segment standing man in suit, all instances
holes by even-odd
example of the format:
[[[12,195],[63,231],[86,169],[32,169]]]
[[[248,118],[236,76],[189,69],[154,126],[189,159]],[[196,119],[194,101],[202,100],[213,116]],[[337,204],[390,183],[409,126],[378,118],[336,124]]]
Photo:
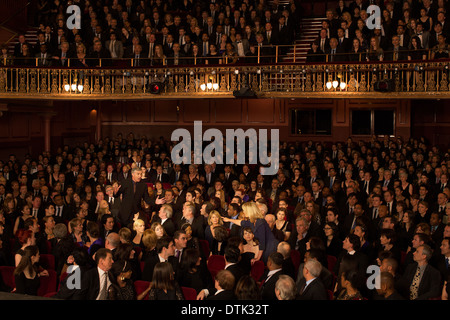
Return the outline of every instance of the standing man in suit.
[[[108,289],[112,283],[112,275],[109,271],[111,270],[113,263],[113,258],[112,254],[110,250],[105,248],[100,248],[95,254],[95,261],[97,266],[93,268],[86,272],[86,276],[82,279],[81,288],[81,296],[85,297],[86,300],[108,300]]]
[[[123,58],[124,54],[124,50],[122,41],[118,40],[117,37],[116,33],[112,30],[111,29],[110,38],[110,39],[105,42],[105,46],[109,51],[112,59],[119,59]]]
[[[267,269],[261,279],[261,296],[262,300],[277,300],[275,292],[275,285],[279,278],[279,276],[283,274],[282,267],[283,261],[284,259],[281,253],[277,252],[273,252],[269,257],[267,261]]]
[[[131,170],[131,179],[122,180],[121,184],[116,186],[114,191],[114,195],[117,199],[122,194],[122,203],[121,208],[119,214],[119,219],[122,225],[127,225],[131,223],[133,215],[137,212],[141,210],[141,200],[143,199],[149,206],[152,202],[147,190],[147,186],[145,182],[141,181],[142,177],[142,169],[136,167]],[[156,201],[159,202],[158,198]]]
[[[314,259],[309,259],[311,260],[306,261],[303,268],[303,278],[300,280],[299,285],[298,300],[327,300],[327,293],[326,289],[319,276],[320,276],[322,269],[322,264],[318,261]]]
[[[418,22],[416,24],[416,32],[411,38],[411,39],[415,36],[419,37],[420,38],[423,49],[429,49],[430,39],[430,32],[425,30],[423,30],[423,24],[419,19]]]
[[[121,199],[119,198],[115,198],[114,195],[114,190],[112,185],[108,185],[105,187],[106,199],[108,201],[109,209],[112,215],[116,220],[119,219],[119,214],[121,206]]]

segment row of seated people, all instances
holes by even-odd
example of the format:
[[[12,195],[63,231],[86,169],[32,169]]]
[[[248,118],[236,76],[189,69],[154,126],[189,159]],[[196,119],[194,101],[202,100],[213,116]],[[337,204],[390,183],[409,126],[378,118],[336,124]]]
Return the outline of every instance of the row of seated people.
[[[397,292],[405,299],[422,299],[435,298],[446,292],[449,226],[448,216],[450,212],[447,164],[448,158],[435,146],[430,153],[424,152],[426,142],[374,140],[369,147],[377,156],[367,152],[367,144],[342,143],[334,144],[324,153],[321,144],[281,144],[281,168],[275,177],[263,177],[255,166],[244,165],[240,166],[225,165],[221,170],[216,166],[185,166],[182,176],[175,170],[176,181],[164,190],[161,179],[167,182],[171,161],[161,142],[150,148],[145,140],[125,140],[118,137],[111,145],[109,139],[96,146],[63,150],[49,162],[48,154],[34,161],[29,157],[21,166],[12,154],[9,161],[2,163],[0,196],[3,202],[2,225],[4,264],[13,267],[19,265],[28,246],[36,244],[41,254],[54,254],[56,274],[61,276],[73,247],[82,247],[87,251],[90,267],[94,265],[96,251],[103,247],[112,250],[123,242],[129,251],[125,254],[133,268],[133,280],[151,282],[155,274],[155,262],[169,259],[182,287],[194,287],[199,298],[211,295],[213,289],[208,275],[189,285],[178,278],[187,274],[178,268],[183,258],[175,249],[186,249],[188,241],[201,257],[202,262],[212,277],[217,272],[207,266],[212,256],[225,255],[225,248],[234,240],[249,273],[256,261],[262,261],[267,274],[252,280],[263,282],[279,268],[273,253],[286,247],[284,257],[294,257],[295,263],[283,271],[294,281],[307,279],[305,268],[299,265],[318,249],[322,269],[330,272],[324,286],[328,297],[376,299],[376,294],[359,281],[357,296],[345,277],[349,277],[348,264],[360,280],[365,279],[367,266],[375,264],[395,275]],[[125,225],[113,205],[124,199],[111,197],[115,184],[126,185],[124,179],[131,179],[149,171],[149,195],[152,200],[142,206],[144,210],[133,215],[132,222]],[[131,172],[115,172],[128,174],[110,181],[106,161],[117,161],[131,164]],[[419,296],[413,295],[412,278],[418,266],[426,266]],[[65,213],[72,196],[77,199],[71,213]],[[77,176],[72,186],[65,181],[65,174]],[[150,245],[144,236],[146,232],[153,235]],[[50,163],[58,163],[52,168],[63,171],[54,175]],[[102,161],[89,163],[92,156]],[[55,241],[50,251],[46,242]],[[406,150],[405,158],[401,158],[401,148]],[[212,172],[220,178],[211,181]],[[302,291],[300,282],[297,287],[299,296]],[[42,207],[42,199],[51,202]],[[261,285],[260,295],[267,286]],[[113,256],[115,261],[124,260]],[[78,159],[74,161],[73,152]],[[70,249],[60,248],[67,245]]]
[[[369,3],[358,0],[353,2],[350,6],[346,6],[344,1],[340,1],[336,10],[327,10],[326,17],[322,22],[322,27],[317,38],[313,42],[308,53],[308,61],[313,62],[374,61],[420,60],[449,58],[449,47],[447,41],[449,34],[449,26],[446,22],[446,15],[448,7],[447,2],[431,3],[427,0],[423,3],[397,2],[390,1],[383,3],[374,2],[380,9],[379,25],[375,24],[376,20],[371,17],[371,12],[367,12]]]
[[[178,43],[181,56],[201,55],[204,59],[209,54],[222,56],[224,52],[239,56],[242,61],[245,56],[255,54],[255,47],[264,45],[264,55],[273,55],[273,45],[289,45],[293,43],[298,25],[298,17],[294,3],[287,8],[283,6],[274,10],[267,6],[248,4],[244,2],[238,7],[226,4],[210,4],[210,8],[205,8],[196,16],[190,10],[173,13],[152,9],[143,13],[137,12],[136,4],[131,4],[129,9],[136,14],[131,16],[129,11],[114,10],[106,5],[102,8],[89,8],[89,18],[82,21],[81,29],[68,29],[64,19],[58,15],[52,29],[50,24],[41,24],[37,36],[36,45],[28,44],[23,34],[18,36],[19,43],[15,46],[14,53],[9,55],[6,47],[2,57],[10,64],[25,65],[37,65],[33,58],[38,58],[38,65],[67,66],[67,58],[117,59],[144,58],[152,60],[155,53],[157,59],[170,58],[174,53],[174,45]],[[101,41],[101,49],[96,46],[96,41]],[[135,47],[141,45],[141,50],[136,53]],[[196,43],[198,52],[192,52]],[[105,61],[103,65],[111,64],[111,61]],[[213,44],[216,50],[210,49]],[[232,49],[226,48],[231,44]],[[159,44],[163,48],[156,48]]]

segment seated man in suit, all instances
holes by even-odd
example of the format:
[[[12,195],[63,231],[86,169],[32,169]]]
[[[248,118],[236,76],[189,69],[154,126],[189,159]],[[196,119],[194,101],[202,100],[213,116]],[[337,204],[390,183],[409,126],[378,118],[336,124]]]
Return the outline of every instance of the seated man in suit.
[[[236,299],[233,290],[235,286],[235,280],[234,276],[231,271],[227,270],[220,270],[217,274],[215,278],[215,293],[207,298],[207,300],[232,300]]]
[[[385,300],[405,300],[397,291],[395,288],[395,282],[394,277],[391,273],[387,272],[381,272],[380,277],[380,287],[381,288],[377,289],[377,293],[382,296]]]
[[[323,267],[321,263],[316,260],[312,259],[305,262],[303,269],[303,277],[299,283],[299,290],[297,299],[302,300],[327,300],[327,293],[326,289],[319,276],[320,276]]]
[[[297,292],[295,283],[294,281],[290,276],[286,275],[280,275],[280,276],[275,286],[275,293],[278,300],[294,300],[296,296]]]
[[[246,273],[239,263],[241,253],[239,248],[235,246],[229,245],[225,248],[224,256],[225,260],[225,270],[226,270],[230,271],[233,275],[235,279],[235,285],[238,283],[242,276],[244,276]]]
[[[158,254],[154,255],[149,255],[145,261],[144,268],[142,274],[142,280],[147,281],[152,281],[154,268],[157,263],[169,261],[174,265],[176,262],[173,258],[175,251],[174,242],[172,238],[167,236],[165,236],[157,240],[156,250]]]
[[[186,64],[185,59],[186,55],[185,54],[181,49],[181,47],[179,43],[174,43],[172,49],[172,50],[168,56],[167,57],[168,65],[172,65],[176,66],[178,65],[182,65]]]
[[[279,278],[279,276],[283,274],[282,267],[283,261],[284,259],[281,253],[277,252],[273,252],[269,257],[267,261],[267,270],[261,278],[261,287],[260,291],[262,300],[277,300],[275,292],[275,285]]]
[[[329,42],[330,47],[325,53],[327,54],[328,62],[340,62],[347,61],[347,57],[346,53],[343,49],[338,47],[338,40],[335,38],[331,38]]]
[[[426,300],[440,296],[441,290],[441,276],[440,272],[428,263],[432,256],[432,248],[425,244],[417,247],[417,248],[413,255],[414,263],[409,264],[398,283],[399,292],[406,298],[410,300]]]
[[[385,55],[385,60],[388,61],[396,61],[407,60],[408,56],[407,48],[400,46],[400,38],[397,34],[392,37],[392,46],[389,47]]]
[[[87,300],[108,300],[108,289],[112,283],[112,275],[110,271],[112,267],[113,263],[113,258],[112,254],[110,250],[105,248],[100,248],[95,255],[95,260],[97,267],[93,268],[86,272],[86,276],[82,279],[80,296],[85,298]]]

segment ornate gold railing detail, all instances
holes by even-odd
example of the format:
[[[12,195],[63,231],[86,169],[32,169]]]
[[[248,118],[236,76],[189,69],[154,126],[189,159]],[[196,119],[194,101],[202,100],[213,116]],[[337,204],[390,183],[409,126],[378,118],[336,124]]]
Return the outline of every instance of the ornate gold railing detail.
[[[449,77],[450,61],[432,61],[413,63],[407,62],[398,63],[317,64],[233,65],[148,68],[110,68],[76,69],[38,68],[34,67],[24,68],[6,67],[0,68],[0,98],[85,99],[90,96],[103,99],[116,99],[133,97],[137,99],[181,97],[233,97],[233,92],[248,87],[260,97],[278,97],[287,96],[291,97],[326,96],[342,97],[389,96],[401,98],[406,97],[431,97],[450,98],[449,87]],[[155,82],[162,84],[160,93],[156,94],[150,90],[150,85]],[[389,83],[385,92],[380,92],[380,82]]]

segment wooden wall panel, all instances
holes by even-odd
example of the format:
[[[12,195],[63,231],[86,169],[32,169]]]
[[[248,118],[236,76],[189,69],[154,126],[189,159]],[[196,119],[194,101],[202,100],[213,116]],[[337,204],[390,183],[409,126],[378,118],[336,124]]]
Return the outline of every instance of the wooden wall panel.
[[[211,99],[188,99],[180,101],[180,106],[182,106],[183,114],[183,121],[186,122],[202,121],[203,123],[207,123],[211,122],[210,111]]]
[[[241,123],[243,120],[243,113],[242,100],[238,99],[233,100],[229,99],[220,99],[216,100],[212,100],[212,104],[214,105],[213,112],[214,121],[217,123]]]
[[[0,117],[0,138],[8,138],[9,136],[9,128],[10,114],[4,112],[2,117]]]
[[[154,107],[154,114],[153,118],[156,123],[178,122],[178,111],[179,109],[178,100],[163,100],[155,102]]]
[[[126,101],[126,106],[124,107],[125,121],[134,122],[150,122],[151,120],[151,103],[147,101],[128,101],[127,103]]]
[[[109,122],[122,122],[124,119],[123,110],[126,102],[120,101],[102,101],[101,103],[102,115],[102,121]]]
[[[247,123],[275,123],[275,99],[249,99],[242,102],[247,105]]]
[[[28,114],[14,114],[11,118],[9,123],[11,127],[11,137],[14,138],[25,138],[29,136],[30,129],[29,124],[29,118]]]

